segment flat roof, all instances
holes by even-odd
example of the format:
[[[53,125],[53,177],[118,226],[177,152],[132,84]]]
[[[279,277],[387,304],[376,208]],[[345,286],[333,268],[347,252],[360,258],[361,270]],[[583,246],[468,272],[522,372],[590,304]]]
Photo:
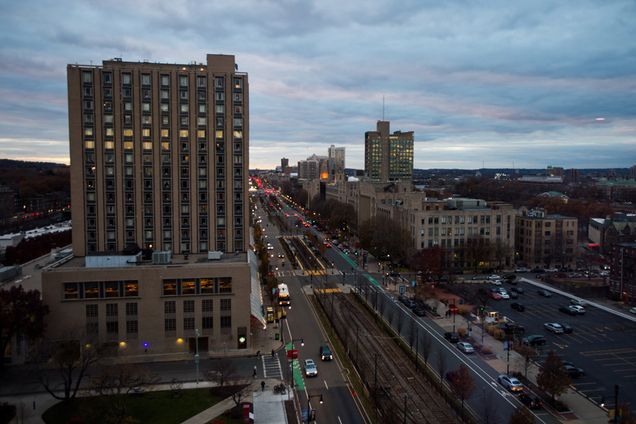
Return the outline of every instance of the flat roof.
[[[209,260],[207,253],[188,254],[186,259],[183,254],[173,255],[171,263],[165,264],[153,264],[152,261],[145,261],[135,265],[132,264],[127,267],[113,267],[112,269],[133,268],[172,267],[200,265],[223,264],[225,265],[235,263],[247,263],[247,256],[246,252],[239,252],[237,253],[224,253],[220,259],[216,260]],[[85,257],[74,256],[68,260],[48,269],[58,269],[83,268],[88,269],[85,265]],[[92,267],[89,269],[111,269],[110,267]],[[133,256],[131,255],[105,255],[94,255],[97,256]]]

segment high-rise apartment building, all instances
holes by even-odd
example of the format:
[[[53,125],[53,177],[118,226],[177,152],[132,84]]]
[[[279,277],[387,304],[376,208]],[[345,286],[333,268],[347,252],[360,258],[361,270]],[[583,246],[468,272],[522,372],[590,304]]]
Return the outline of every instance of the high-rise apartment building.
[[[345,161],[345,147],[336,147],[333,145],[331,145],[328,150],[328,158],[329,178],[331,181],[340,180],[344,178]]]
[[[68,77],[73,237],[73,258],[43,271],[42,278],[43,297],[51,311],[46,337],[55,340],[72,338],[82,345],[111,344],[123,354],[217,352],[246,349],[251,345],[250,312],[263,323],[261,313],[251,309],[252,280],[248,258],[248,176],[249,102],[248,75],[237,71],[233,55],[207,55],[207,63],[173,64],[122,61],[118,59],[104,61],[102,66],[68,65]]]
[[[372,180],[384,182],[390,181],[411,180],[413,172],[413,146],[414,142],[413,131],[405,132],[397,131],[392,134],[390,134],[390,121],[377,121],[377,131],[369,131],[365,133],[365,174]]]
[[[99,252],[116,252],[132,246],[183,253],[216,250],[224,252],[246,251],[248,240],[247,220],[248,126],[248,74],[236,72],[234,56],[207,55],[207,64],[176,65],[152,63],[124,62],[117,59],[103,62],[103,66],[68,66],[69,114],[73,232],[73,248],[76,256]]]

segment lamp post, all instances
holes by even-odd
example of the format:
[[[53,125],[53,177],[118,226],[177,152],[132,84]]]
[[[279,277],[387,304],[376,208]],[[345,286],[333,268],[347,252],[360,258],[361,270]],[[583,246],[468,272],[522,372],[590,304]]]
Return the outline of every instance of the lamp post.
[[[195,329],[195,355],[194,360],[195,358],[196,378],[196,383],[198,386],[199,380],[199,356],[198,339],[200,335],[200,333],[199,328]]]
[[[314,397],[318,397],[319,399],[319,404],[323,404],[324,403],[323,399],[323,395],[321,394],[309,395],[308,393],[307,398],[307,422],[309,422],[315,420],[315,411],[313,415],[310,403],[310,399]]]

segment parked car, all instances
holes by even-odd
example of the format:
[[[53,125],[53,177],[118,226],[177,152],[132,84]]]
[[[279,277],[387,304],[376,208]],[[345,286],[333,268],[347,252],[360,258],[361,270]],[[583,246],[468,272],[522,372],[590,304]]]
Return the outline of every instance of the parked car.
[[[558,323],[552,322],[548,322],[550,323],[544,323],[544,327],[546,330],[551,332],[555,334],[563,334],[564,332],[563,327]]]
[[[424,317],[426,316],[426,312],[424,308],[419,306],[414,308],[413,307],[413,312],[416,316],[420,317]]]
[[[585,313],[586,312],[585,308],[579,305],[570,305],[568,308],[577,314],[581,315]]]
[[[547,298],[552,297],[552,293],[549,291],[544,289],[540,289],[536,292],[540,295]]]
[[[510,294],[509,296],[508,292],[504,291],[500,291],[499,294],[502,298],[503,299],[507,300],[510,299]]]
[[[588,304],[584,301],[580,299],[571,299],[570,302],[571,305],[577,305],[583,307],[587,305]]]
[[[305,373],[306,377],[316,377],[318,374],[317,367],[315,363],[312,359],[307,359],[304,361]]]
[[[333,360],[333,355],[328,345],[324,345],[320,346],[320,352],[319,350],[321,360],[324,361],[329,361]]]
[[[497,292],[492,292],[491,291],[490,296],[493,300],[501,300],[502,298],[501,294]]]
[[[526,273],[530,271],[527,267],[517,267],[516,269],[515,267],[515,272],[518,273]]]
[[[445,338],[452,343],[456,343],[459,342],[459,334],[456,332],[445,332],[444,335]]]
[[[524,287],[514,287],[510,288],[511,293],[512,292],[515,292],[519,294],[523,294],[525,292],[523,288]]]
[[[544,336],[540,335],[530,335],[524,338],[523,337],[522,343],[525,345],[534,346],[542,346],[546,344],[547,342]]]
[[[523,391],[523,384],[516,378],[508,375],[502,374],[497,377],[497,381],[504,387],[512,392],[519,392]]]
[[[496,274],[493,274],[486,277],[486,279],[491,280],[501,280],[501,276],[500,276]]]
[[[521,312],[525,311],[525,307],[523,304],[515,302],[514,302],[510,304],[511,308],[520,312]]]
[[[629,312],[633,314],[636,314],[636,307],[633,307],[629,309]]]
[[[470,343],[466,342],[458,342],[456,345],[458,349],[466,354],[474,353],[475,351],[474,347]]]
[[[560,323],[563,329],[563,331],[565,334],[569,334],[573,332],[573,329],[569,324],[565,323]]]
[[[560,312],[565,313],[571,315],[577,315],[577,313],[569,308],[569,306],[560,306],[559,309]]]
[[[497,286],[501,286],[502,285],[502,281],[500,280],[489,280],[490,283]]]
[[[585,375],[585,372],[580,368],[574,366],[570,364],[563,364],[563,369],[567,372],[570,377],[574,378],[578,378]]]
[[[516,398],[518,398],[520,402],[524,404],[527,408],[532,409],[540,409],[542,404],[541,400],[537,397],[529,393],[522,393]]]

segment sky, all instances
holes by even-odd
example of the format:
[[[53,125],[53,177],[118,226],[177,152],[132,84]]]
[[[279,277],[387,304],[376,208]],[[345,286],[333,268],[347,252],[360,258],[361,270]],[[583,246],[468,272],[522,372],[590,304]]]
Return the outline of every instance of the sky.
[[[177,0],[43,1],[23,0],[0,2],[0,158],[51,161],[69,163],[66,64],[96,64],[117,56],[128,62],[145,60],[172,63],[205,62],[206,53],[235,54],[240,71],[250,74],[250,168],[274,168],[284,156],[293,164],[313,154],[326,155],[331,144],[346,147],[346,167],[364,168],[364,132],[374,130],[378,119],[391,120],[391,130],[414,131],[415,168],[542,168],[548,165],[579,168],[629,167],[636,164],[636,1],[466,0],[346,0],[232,0]]]

